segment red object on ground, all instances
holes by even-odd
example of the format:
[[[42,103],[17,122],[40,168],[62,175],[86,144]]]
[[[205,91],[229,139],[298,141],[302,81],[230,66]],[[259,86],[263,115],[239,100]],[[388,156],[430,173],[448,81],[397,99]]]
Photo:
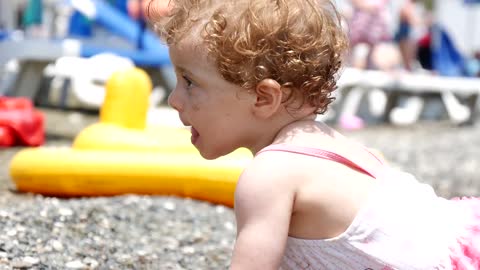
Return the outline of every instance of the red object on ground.
[[[0,147],[5,147],[17,145],[28,146],[38,146],[43,144],[45,139],[44,124],[44,118],[43,114],[35,109],[30,99],[19,97],[0,97]]]

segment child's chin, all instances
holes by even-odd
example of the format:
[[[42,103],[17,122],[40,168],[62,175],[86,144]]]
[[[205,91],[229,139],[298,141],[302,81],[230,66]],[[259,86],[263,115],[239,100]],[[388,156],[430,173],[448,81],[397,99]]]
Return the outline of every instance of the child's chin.
[[[194,145],[197,150],[202,157],[203,158],[209,160],[215,159],[216,157],[209,151],[207,151],[204,149],[199,148],[197,145]]]
[[[201,156],[205,159],[210,160],[218,159],[217,158],[221,156],[219,155],[213,155],[209,153],[208,154],[206,153],[200,152]]]
[[[224,155],[225,155],[218,152],[210,151],[202,151],[202,150],[197,148],[197,149],[202,157],[205,159],[209,160],[213,160],[218,158]]]

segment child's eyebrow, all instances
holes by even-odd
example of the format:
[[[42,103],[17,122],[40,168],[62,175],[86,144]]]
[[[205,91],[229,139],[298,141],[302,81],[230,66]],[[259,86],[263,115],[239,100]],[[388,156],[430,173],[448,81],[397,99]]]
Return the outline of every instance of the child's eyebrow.
[[[187,75],[187,76],[196,81],[197,81],[197,76],[192,72],[188,70],[188,69],[181,66],[179,66],[175,65],[175,71],[178,73]]]
[[[186,73],[190,75],[190,74],[194,74],[187,69],[181,66],[175,65],[175,70],[180,73]]]

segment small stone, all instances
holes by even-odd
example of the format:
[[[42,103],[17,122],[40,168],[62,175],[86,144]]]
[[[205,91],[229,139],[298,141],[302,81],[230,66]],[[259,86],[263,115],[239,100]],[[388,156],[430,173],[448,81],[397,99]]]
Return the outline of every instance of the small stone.
[[[221,246],[231,246],[232,242],[227,239],[222,239],[220,243]]]
[[[87,265],[89,269],[96,269],[99,265],[98,261],[94,260],[96,259],[90,258],[88,258],[88,257],[83,260],[83,263]]]
[[[5,211],[1,210],[3,211],[0,211],[0,216],[1,218],[5,218],[9,216],[9,213]]]
[[[17,234],[17,231],[14,229],[11,229],[6,232],[7,236],[11,236],[9,237],[14,236]]]
[[[8,257],[8,253],[4,252],[0,252],[0,258],[7,258]]]
[[[224,227],[228,230],[234,230],[235,228],[234,224],[233,223],[228,221],[229,222],[225,222],[224,225]]]
[[[50,202],[51,205],[58,206],[59,204],[59,200],[56,198],[48,198],[47,201]]]
[[[27,256],[28,257],[24,257],[23,260],[26,262],[32,264],[30,265],[35,265],[39,263],[40,261],[40,259],[39,258]]]
[[[148,253],[144,250],[139,250],[138,252],[137,250],[137,255],[140,257],[145,257]]]
[[[161,266],[161,269],[170,270],[180,270],[184,269],[181,265],[174,263],[176,264],[169,262],[165,263],[164,262]]]
[[[182,251],[185,254],[194,254],[195,252],[195,248],[191,246],[187,246],[183,248]]]
[[[195,231],[193,234],[193,236],[191,238],[191,242],[196,243],[200,243],[206,240],[207,238],[203,233],[199,231]]]
[[[131,256],[127,254],[123,254],[119,256],[117,260],[121,263],[125,265],[128,265],[133,263],[133,260]]]
[[[71,209],[67,208],[60,208],[58,211],[61,216],[69,216],[73,215],[73,211]]]
[[[103,228],[108,228],[106,229],[110,228],[111,224],[110,226],[110,221],[106,218],[104,218],[103,220],[102,218],[101,225]]]
[[[79,220],[83,221],[87,221],[88,217],[89,216],[85,213],[81,213],[79,216]]]
[[[65,264],[66,268],[73,269],[86,269],[87,267],[84,263],[79,260],[73,260],[75,261],[71,261]]]
[[[178,240],[172,237],[167,237],[166,239],[165,237],[165,241],[164,248],[167,250],[175,250],[179,247],[180,243]]]
[[[144,263],[147,261],[147,255],[148,253],[146,251],[142,250],[138,251],[137,252],[139,262]]]
[[[164,208],[165,209],[169,211],[174,211],[176,209],[176,205],[172,202],[165,202],[163,206]]]
[[[215,209],[216,213],[221,214],[225,213],[226,211],[225,207],[220,205],[218,206],[216,206]]]
[[[57,240],[53,240],[51,243],[52,248],[56,251],[63,251],[64,248],[62,243],[61,242]]]
[[[44,218],[46,218],[48,215],[48,210],[46,209],[42,209],[40,212],[40,216]]]
[[[28,256],[18,259],[14,259],[11,265],[14,268],[30,268],[39,263],[41,261],[37,258],[36,258]]]
[[[65,224],[61,222],[55,222],[53,225],[54,227],[61,228],[65,227]]]

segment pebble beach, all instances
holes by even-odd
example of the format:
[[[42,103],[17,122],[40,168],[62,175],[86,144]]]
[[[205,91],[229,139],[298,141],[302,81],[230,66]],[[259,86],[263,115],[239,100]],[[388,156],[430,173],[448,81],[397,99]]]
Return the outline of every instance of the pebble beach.
[[[232,209],[222,206],[189,199],[164,196],[148,196],[128,195],[112,197],[78,198],[64,199],[16,192],[8,172],[9,161],[21,148],[0,149],[0,269],[194,269],[224,269],[228,267],[235,236],[235,221]],[[480,167],[480,125],[457,127],[448,121],[422,122],[409,127],[397,127],[389,125],[377,125],[354,131],[340,131],[345,135],[381,153],[391,165],[411,173],[423,182],[431,184],[440,195],[447,197],[480,195],[480,180],[477,172]],[[96,121],[96,116],[67,112],[45,111],[47,118],[47,146],[69,146],[74,136],[87,125]]]

